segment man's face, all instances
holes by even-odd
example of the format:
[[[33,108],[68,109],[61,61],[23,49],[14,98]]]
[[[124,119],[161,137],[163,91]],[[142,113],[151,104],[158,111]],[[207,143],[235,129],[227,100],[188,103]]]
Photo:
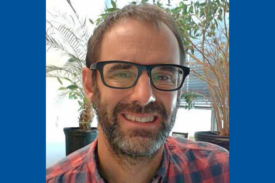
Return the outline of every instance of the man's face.
[[[160,91],[156,89],[151,85],[149,75],[145,72],[142,73],[136,85],[129,89],[113,89],[104,85],[97,70],[96,81],[93,91],[93,96],[92,101],[97,111],[99,126],[99,136],[104,137],[108,142],[115,153],[126,155],[131,157],[150,156],[154,155],[165,141],[171,130],[174,124],[177,108],[177,100],[179,95],[179,91]],[[151,64],[180,64],[180,60],[178,44],[176,38],[166,25],[161,23],[157,29],[154,25],[131,19],[124,19],[112,27],[104,36],[102,43],[100,57],[99,61],[120,60],[146,65]]]

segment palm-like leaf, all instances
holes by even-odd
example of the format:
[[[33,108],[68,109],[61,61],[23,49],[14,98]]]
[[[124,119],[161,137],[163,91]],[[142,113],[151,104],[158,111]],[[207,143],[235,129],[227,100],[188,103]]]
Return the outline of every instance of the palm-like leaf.
[[[86,19],[82,21],[79,17],[69,1],[67,1],[70,5],[74,11],[74,15],[70,15],[68,16],[64,14],[47,12],[54,18],[47,21],[46,41],[47,51],[54,50],[59,52],[69,57],[66,63],[61,67],[50,65],[46,65],[46,77],[58,78],[57,79],[61,85],[59,89],[60,93],[58,97],[58,103],[61,103],[66,96],[73,99],[77,99],[80,106],[81,113],[85,113],[86,115],[80,115],[81,121],[90,122],[90,118],[85,121],[82,116],[87,116],[91,111],[87,104],[83,90],[82,77],[82,69],[85,65],[85,61],[84,61],[87,49],[86,45],[90,36],[87,28]],[[65,81],[70,84],[65,85]]]

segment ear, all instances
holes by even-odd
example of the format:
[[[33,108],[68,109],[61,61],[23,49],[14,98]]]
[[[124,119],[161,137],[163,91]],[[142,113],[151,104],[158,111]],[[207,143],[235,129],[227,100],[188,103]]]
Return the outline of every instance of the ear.
[[[93,95],[92,78],[92,72],[89,68],[85,67],[82,70],[82,79],[83,83],[84,91],[86,98],[90,101],[88,102],[92,102]]]

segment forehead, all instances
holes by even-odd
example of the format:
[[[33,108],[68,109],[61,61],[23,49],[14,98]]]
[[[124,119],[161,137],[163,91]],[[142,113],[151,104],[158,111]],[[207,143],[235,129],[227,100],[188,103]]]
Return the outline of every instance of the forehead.
[[[179,64],[180,57],[179,54],[179,47],[176,39],[174,35],[170,29],[163,23],[159,23],[159,25],[151,24],[143,21],[127,18],[128,19],[123,19],[118,22],[111,28],[107,31],[103,37],[99,59],[100,61],[113,60],[121,60],[133,62],[141,64],[155,64],[168,63]]]

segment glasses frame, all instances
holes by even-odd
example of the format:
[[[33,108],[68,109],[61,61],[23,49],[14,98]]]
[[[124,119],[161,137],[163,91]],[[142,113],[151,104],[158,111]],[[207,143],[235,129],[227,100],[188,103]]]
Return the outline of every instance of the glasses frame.
[[[93,70],[98,70],[100,74],[101,78],[102,81],[105,86],[116,89],[127,89],[131,88],[136,85],[142,72],[146,70],[148,75],[150,79],[151,85],[158,90],[163,91],[174,91],[180,89],[182,86],[186,77],[188,76],[190,72],[190,68],[187,68],[189,67],[173,64],[159,64],[147,65],[143,65],[126,61],[116,60],[112,60],[110,61],[99,61],[94,63],[90,65],[90,69]],[[132,85],[128,87],[115,87],[108,85],[105,81],[103,74],[103,69],[106,64],[110,64],[108,63],[124,63],[133,65],[137,67],[138,71],[137,78],[135,82]],[[177,67],[183,70],[184,73],[183,78],[181,83],[177,88],[168,90],[158,88],[158,87],[154,85],[151,74],[152,69],[159,66],[172,66]]]

